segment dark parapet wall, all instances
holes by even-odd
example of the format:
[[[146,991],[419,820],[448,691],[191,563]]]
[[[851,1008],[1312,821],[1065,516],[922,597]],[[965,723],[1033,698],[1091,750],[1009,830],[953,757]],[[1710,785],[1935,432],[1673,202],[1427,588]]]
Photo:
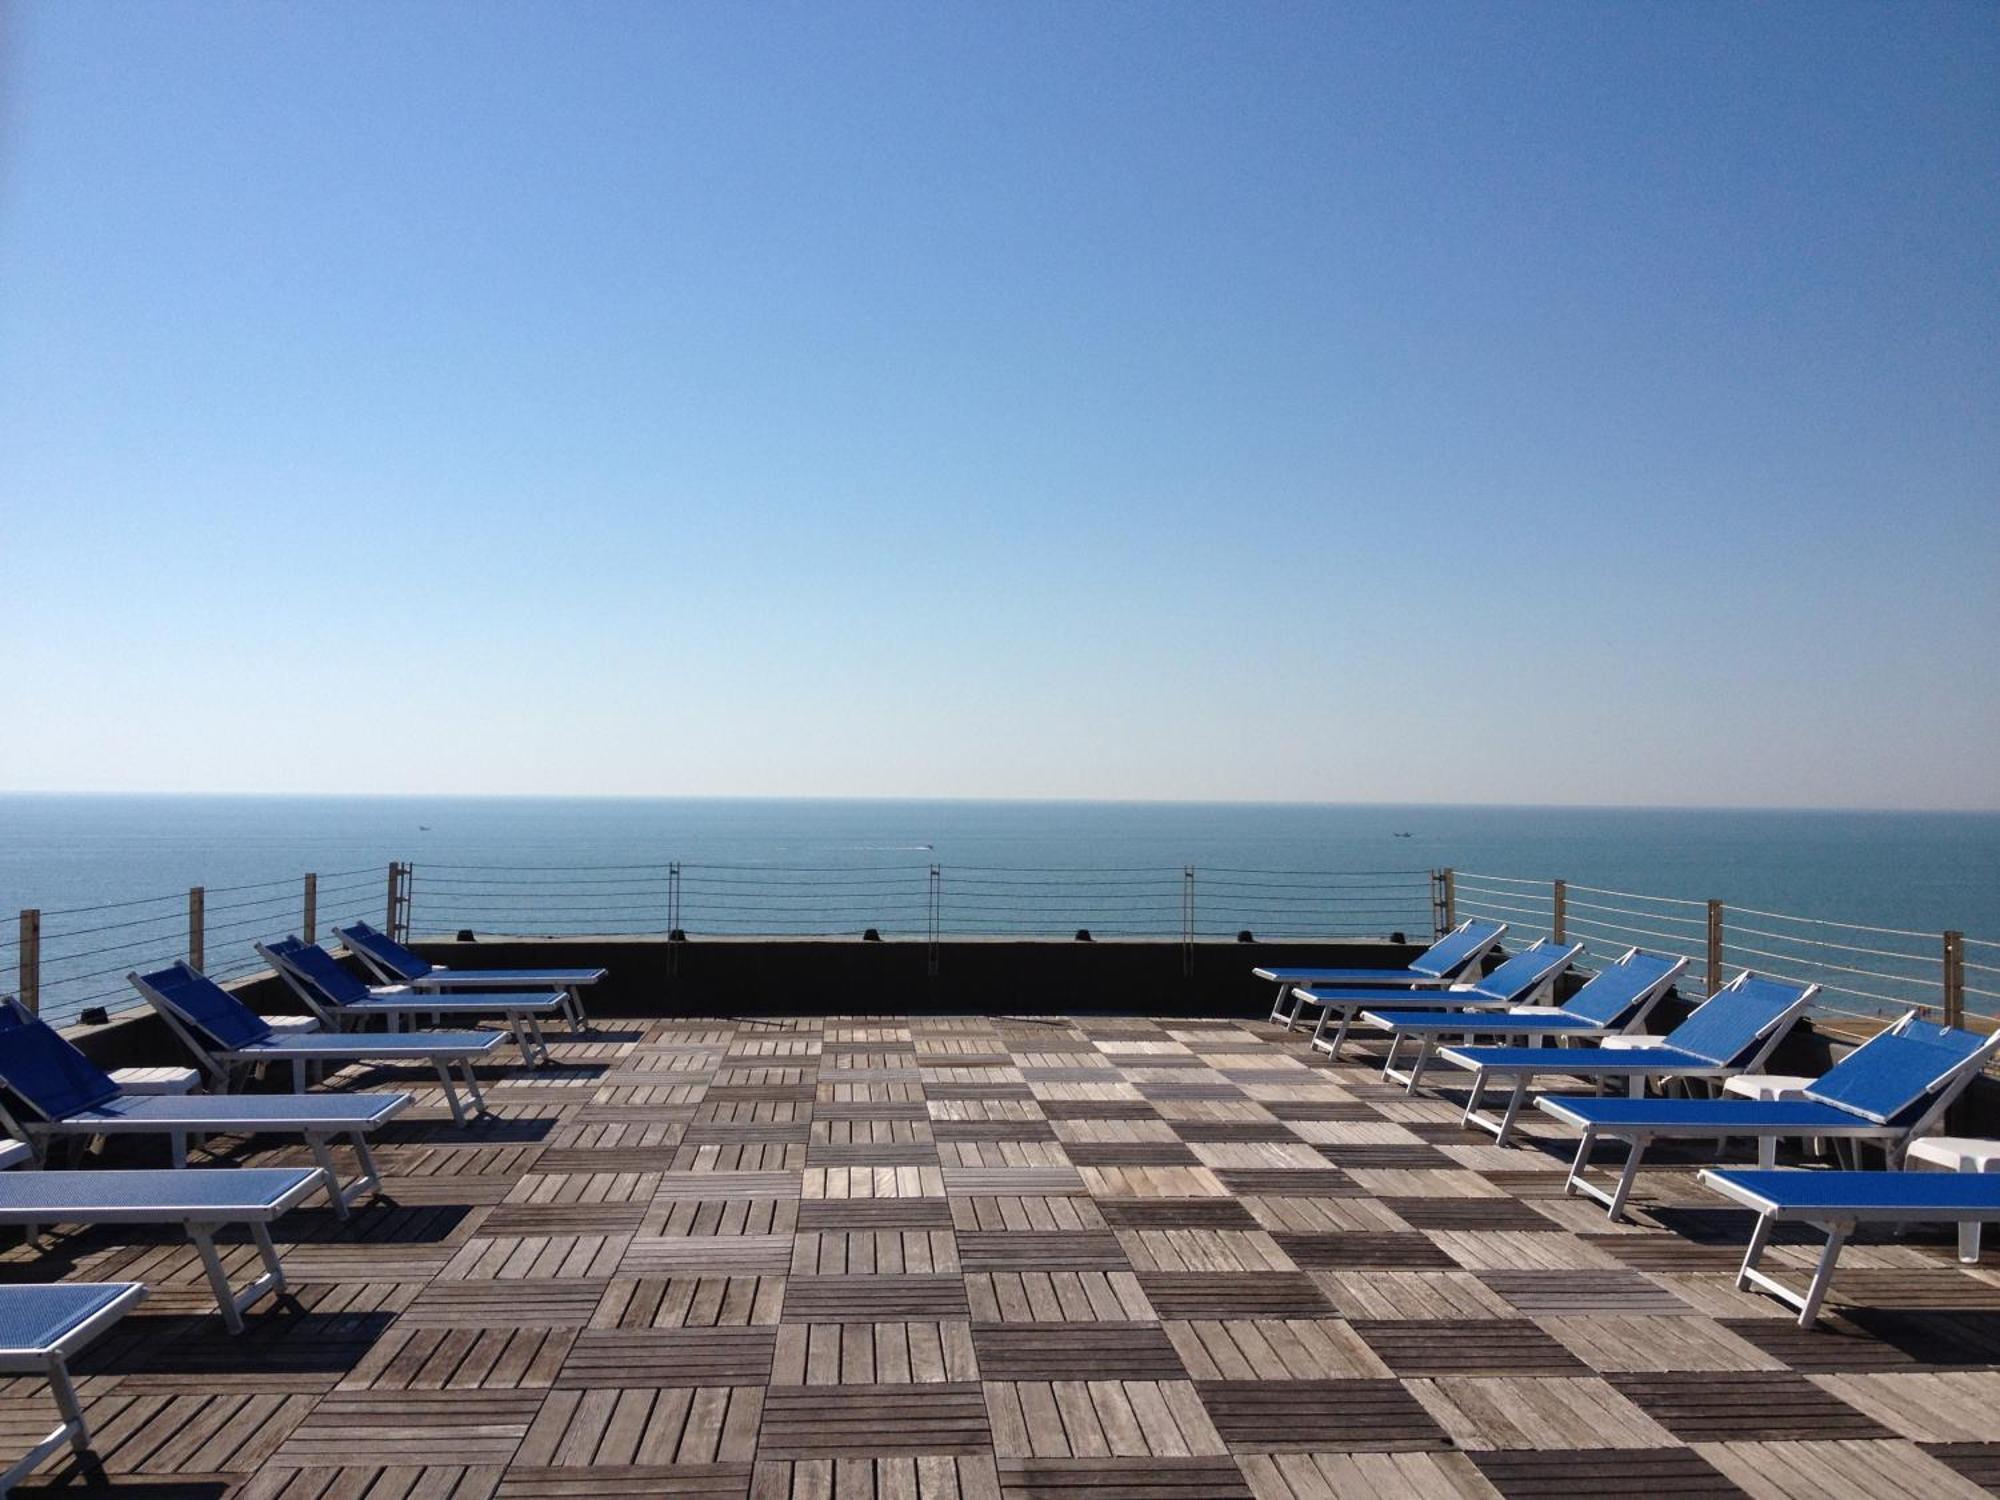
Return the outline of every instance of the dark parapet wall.
[[[1144,941],[953,940],[932,947],[920,941],[865,942],[852,939],[701,939],[679,943],[647,938],[588,940],[483,940],[473,943],[419,941],[413,945],[430,960],[457,969],[523,967],[582,962],[604,965],[611,973],[588,997],[592,1013],[633,1017],[684,1014],[817,1014],[861,1011],[998,1013],[1107,1011],[1157,1015],[1267,1015],[1274,988],[1249,974],[1260,964],[1397,968],[1421,951],[1421,946],[1349,939],[1322,943],[1196,943]]]

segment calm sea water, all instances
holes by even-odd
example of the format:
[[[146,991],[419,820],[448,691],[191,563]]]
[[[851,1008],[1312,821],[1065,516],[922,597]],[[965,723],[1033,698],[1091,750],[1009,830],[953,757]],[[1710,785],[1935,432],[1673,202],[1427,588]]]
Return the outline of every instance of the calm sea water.
[[[611,865],[661,862],[858,867],[1042,867],[1075,871],[1121,867],[1326,871],[1421,870],[1443,866],[1747,905],[1810,916],[1932,931],[1948,927],[2000,938],[2000,814],[1970,814],[1280,805],[723,800],[187,797],[0,795],[0,914],[26,905],[55,909],[294,877],[304,871],[362,871],[345,882],[359,891],[391,858],[415,862],[421,900],[427,872],[446,865]]]

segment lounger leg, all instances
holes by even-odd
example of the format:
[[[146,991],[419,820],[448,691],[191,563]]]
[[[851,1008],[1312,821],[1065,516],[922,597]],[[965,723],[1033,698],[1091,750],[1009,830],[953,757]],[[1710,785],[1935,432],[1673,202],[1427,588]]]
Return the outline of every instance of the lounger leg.
[[[455,1123],[461,1126],[465,1124],[465,1116],[463,1107],[459,1099],[448,1061],[442,1057],[433,1059],[435,1069],[440,1079],[446,1099]]]
[[[1845,1223],[1828,1225],[1829,1236],[1818,1262],[1810,1285],[1801,1305],[1798,1326],[1803,1329],[1812,1327],[1831,1283],[1836,1262],[1853,1226]]]
[[[240,1334],[243,1330],[242,1310],[248,1304],[239,1302],[237,1294],[231,1286],[224,1266],[214,1243],[212,1226],[189,1224],[186,1231],[195,1245],[206,1270],[218,1308],[226,1328],[231,1334]]]
[[[364,1193],[380,1191],[380,1174],[370,1146],[364,1134],[357,1130],[350,1137],[360,1170],[360,1175],[351,1191],[351,1197],[357,1198]]]
[[[336,1218],[345,1220],[349,1215],[348,1199],[341,1185],[337,1168],[326,1138],[316,1134],[309,1134],[306,1139],[315,1161],[325,1180],[325,1190]]]
[[[487,1111],[480,1085],[476,1075],[475,1059],[469,1057],[461,1059],[461,1070],[466,1089],[470,1097],[474,1114],[485,1115]]]
[[[552,1061],[548,1042],[542,1029],[539,1017],[529,1016],[528,1022],[534,1041],[539,1064],[547,1064]]]
[[[1775,1227],[1775,1219],[1770,1213],[1758,1215],[1736,1282],[1737,1290],[1748,1291],[1761,1274],[1757,1268]]]
[[[1507,1143],[1527,1095],[1529,1079],[1524,1075],[1515,1077],[1513,1090],[1496,1133],[1496,1144],[1503,1145]]]
[[[1321,1038],[1328,1021],[1332,1019],[1335,1007],[1329,1004],[1324,1010],[1312,1044],[1316,1049],[1338,1058],[1347,1036],[1351,1023],[1353,1007],[1344,1005],[1340,1007],[1340,1019],[1330,1042]]]
[[[1392,1032],[1383,1064],[1382,1075],[1387,1080],[1399,1079],[1401,1075],[1397,1073],[1395,1065],[1402,1046],[1403,1036],[1401,1032]]]
[[[1269,1019],[1273,1023],[1283,1022],[1287,1031],[1292,1030],[1301,1003],[1292,996],[1292,986],[1285,984],[1280,984],[1274,1001]],[[1285,1001],[1292,999],[1291,1011],[1287,1013],[1285,1009]]]
[[[0,1497],[10,1494],[14,1485],[25,1479],[46,1459],[67,1445],[80,1454],[89,1453],[89,1433],[62,1354],[50,1354],[45,1361],[44,1371],[60,1413],[60,1424],[34,1445],[0,1476]]]
[[[1417,1055],[1411,1070],[1406,1092],[1414,1094],[1421,1084],[1434,1045],[1429,1037],[1418,1037],[1417,1042]]]
[[[1777,1138],[1772,1135],[1764,1135],[1757,1138],[1757,1165],[1759,1169],[1774,1169],[1777,1164]]]
[[[1584,1176],[1595,1141],[1594,1133],[1586,1127],[1579,1141],[1576,1153],[1565,1183],[1565,1194],[1572,1196],[1585,1189]]]
[[[1615,1221],[1621,1218],[1635,1180],[1643,1155],[1646,1142],[1643,1137],[1635,1137],[1631,1142],[1628,1156],[1617,1185],[1607,1203],[1608,1218]]]
[[[292,1060],[292,1084],[294,1093],[303,1093],[307,1091],[308,1080],[306,1059],[302,1058]]]
[[[62,1418],[68,1443],[77,1454],[89,1453],[90,1435],[80,1402],[69,1374],[64,1356],[58,1352],[48,1357],[45,1374]]]

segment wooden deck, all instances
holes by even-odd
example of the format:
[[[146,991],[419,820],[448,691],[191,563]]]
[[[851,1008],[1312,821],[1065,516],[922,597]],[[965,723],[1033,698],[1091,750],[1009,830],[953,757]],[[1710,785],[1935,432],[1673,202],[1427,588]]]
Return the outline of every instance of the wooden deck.
[[[1644,1177],[1639,1226],[1609,1226],[1596,1206],[1563,1197],[1560,1149],[1500,1149],[1459,1129],[1449,1100],[1405,1097],[1357,1065],[1329,1066],[1265,1024],[1111,1017],[619,1022],[558,1049],[558,1068],[493,1073],[494,1119],[460,1132],[418,1077],[378,1069],[352,1081],[417,1090],[425,1107],[383,1137],[390,1197],[341,1227],[322,1212],[297,1213],[279,1231],[295,1295],[234,1340],[220,1331],[191,1249],[170,1235],[75,1234],[0,1258],[7,1279],[139,1278],[155,1288],[148,1306],[80,1363],[102,1471],[53,1460],[26,1490],[269,1500],[554,1500],[558,1497],[973,1497],[978,1500],[1683,1493],[1979,1495],[2000,1487],[2000,1272],[1958,1268],[1943,1237],[1866,1243],[1849,1252],[1825,1328],[1803,1334],[1774,1301],[1732,1290],[1748,1221],[1701,1190],[1688,1167]],[[50,1411],[38,1381],[0,1382],[0,1439],[19,1449]],[[241,1160],[292,1161],[300,1152],[244,1148]]]

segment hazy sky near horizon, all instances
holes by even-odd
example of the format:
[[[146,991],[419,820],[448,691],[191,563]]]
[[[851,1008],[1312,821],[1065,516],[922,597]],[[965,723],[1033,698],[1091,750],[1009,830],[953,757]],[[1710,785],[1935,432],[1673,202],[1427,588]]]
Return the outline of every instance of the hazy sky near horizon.
[[[2000,807],[2000,13],[1988,5],[106,4],[16,0],[0,18],[0,789],[1150,797]]]

